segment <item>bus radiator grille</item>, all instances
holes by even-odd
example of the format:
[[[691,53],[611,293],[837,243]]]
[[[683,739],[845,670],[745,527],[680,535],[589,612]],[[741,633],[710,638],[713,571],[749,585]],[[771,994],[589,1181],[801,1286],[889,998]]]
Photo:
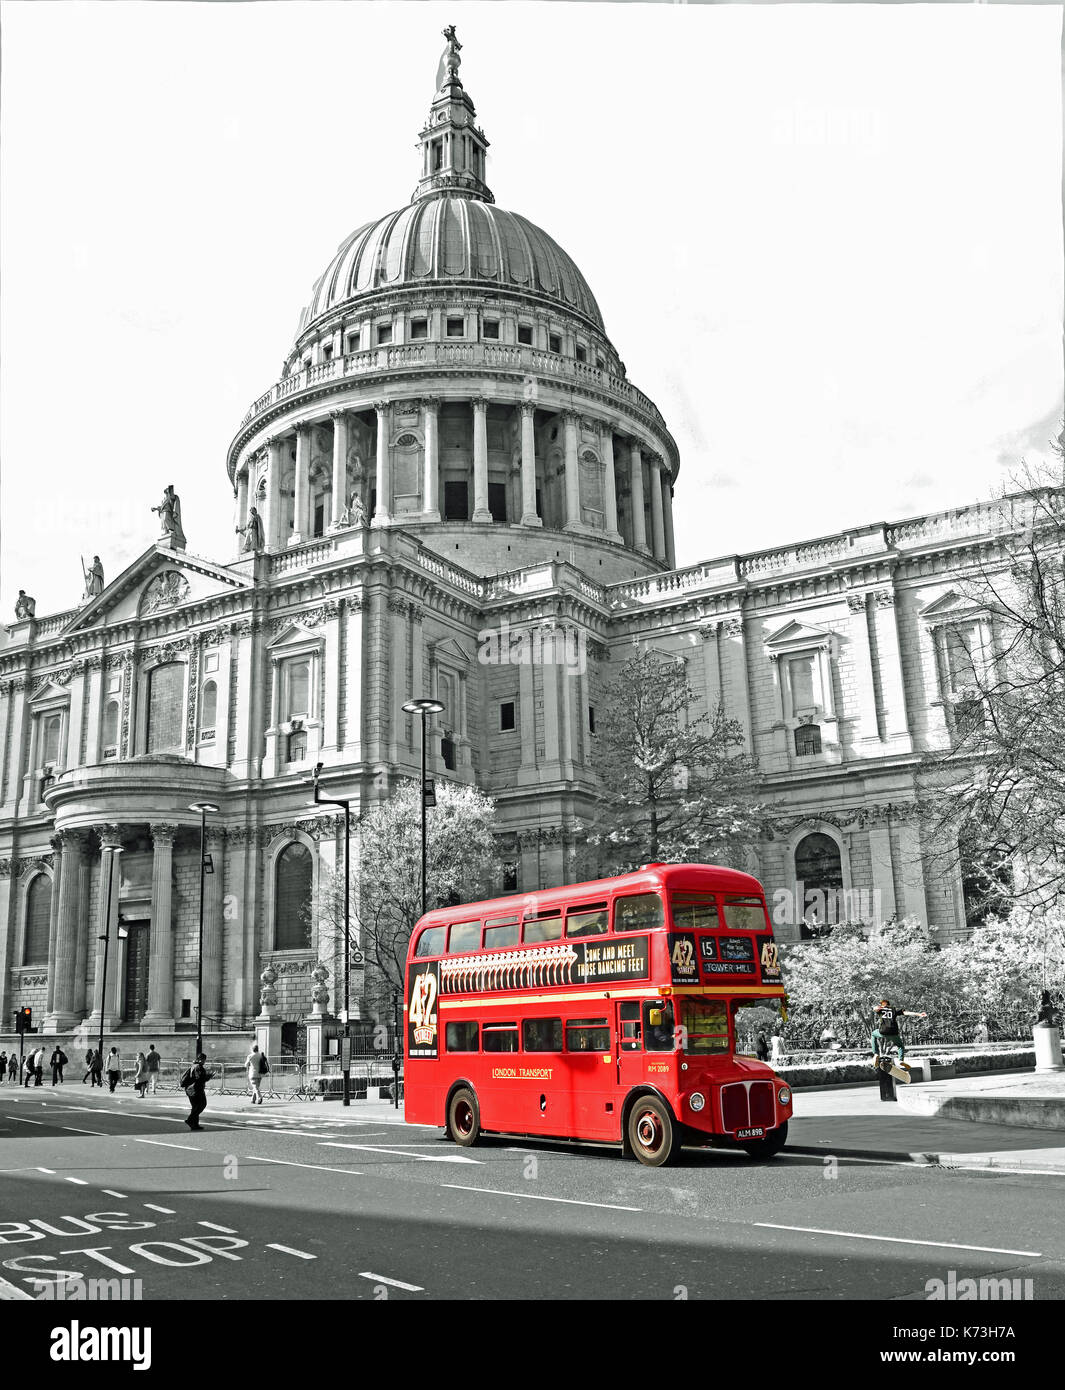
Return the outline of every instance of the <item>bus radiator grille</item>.
[[[726,1132],[756,1126],[771,1128],[775,1120],[773,1097],[773,1082],[742,1083],[725,1085],[721,1091],[723,1126]]]

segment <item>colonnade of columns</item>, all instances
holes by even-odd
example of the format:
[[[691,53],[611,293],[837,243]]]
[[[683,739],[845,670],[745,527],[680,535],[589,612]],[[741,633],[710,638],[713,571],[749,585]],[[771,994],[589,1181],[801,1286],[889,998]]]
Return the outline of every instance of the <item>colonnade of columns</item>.
[[[545,485],[543,448],[537,452],[538,412],[541,426],[553,418],[561,422],[561,469],[558,513],[563,529],[600,536],[616,544],[625,544],[669,567],[675,567],[671,476],[665,460],[638,438],[616,431],[605,421],[596,421],[593,445],[581,439],[581,416],[573,410],[552,411],[528,400],[508,407],[519,415],[520,525],[532,528],[545,524],[537,505],[537,484]],[[420,510],[399,514],[414,522],[440,522],[442,515],[440,396],[427,396],[412,402],[375,401],[376,445],[374,464],[375,506],[366,522],[375,527],[391,526],[397,519],[394,479],[393,413],[396,408],[420,414],[421,436]],[[265,445],[264,494],[260,511],[268,551],[311,540],[310,422],[299,422],[290,434],[273,436]],[[489,397],[479,395],[468,399],[472,430],[472,509],[469,519],[476,525],[496,522],[489,503],[490,464],[488,434]],[[351,432],[349,413],[338,409],[330,412],[333,428],[330,513],[326,529],[331,532],[355,524],[350,513],[351,491],[347,464]],[[601,521],[585,521],[581,484],[581,454],[590,447],[602,476]],[[284,525],[282,485],[283,447],[290,454],[295,451],[291,531]],[[244,527],[253,501],[247,468],[237,478],[237,525]],[[623,535],[619,517],[619,490],[627,495],[628,535]],[[370,512],[370,496],[359,497],[365,512]]]

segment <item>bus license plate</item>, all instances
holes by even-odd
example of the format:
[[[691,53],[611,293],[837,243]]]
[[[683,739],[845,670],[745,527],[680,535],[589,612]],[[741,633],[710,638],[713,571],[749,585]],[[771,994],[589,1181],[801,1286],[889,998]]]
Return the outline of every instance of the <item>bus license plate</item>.
[[[736,1136],[738,1139],[759,1138],[764,1137],[765,1132],[763,1127],[752,1127],[736,1130]]]

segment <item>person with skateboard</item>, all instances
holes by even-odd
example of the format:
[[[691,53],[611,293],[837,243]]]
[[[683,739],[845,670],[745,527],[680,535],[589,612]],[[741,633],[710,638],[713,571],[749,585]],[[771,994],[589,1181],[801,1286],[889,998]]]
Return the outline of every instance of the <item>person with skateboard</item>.
[[[927,1013],[906,1010],[892,1006],[889,1000],[883,998],[874,1009],[874,1027],[871,1037],[873,1052],[873,1066],[879,1066],[880,1051],[879,1044],[882,1039],[887,1046],[894,1045],[897,1050],[899,1064],[904,1060],[905,1050],[898,1019],[905,1016],[927,1018]]]

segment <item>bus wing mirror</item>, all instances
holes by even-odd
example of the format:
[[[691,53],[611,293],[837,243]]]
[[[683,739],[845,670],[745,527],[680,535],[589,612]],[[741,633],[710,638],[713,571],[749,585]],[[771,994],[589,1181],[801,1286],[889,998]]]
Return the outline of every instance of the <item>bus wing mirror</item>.
[[[658,1027],[662,1025],[663,1021],[663,1010],[660,1008],[651,1008],[648,1013],[648,1022],[650,1027]]]

